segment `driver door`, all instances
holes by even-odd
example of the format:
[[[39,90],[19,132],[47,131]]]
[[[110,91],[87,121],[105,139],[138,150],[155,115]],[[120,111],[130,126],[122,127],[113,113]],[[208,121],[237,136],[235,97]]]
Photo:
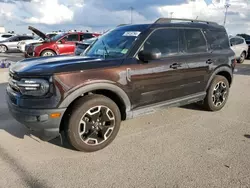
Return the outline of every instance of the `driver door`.
[[[134,99],[133,100],[135,105],[134,108],[157,103],[174,99],[188,95],[188,86],[186,82],[186,77],[190,73],[186,62],[181,53],[184,48],[184,41],[183,34],[180,29],[162,28],[154,31],[144,43],[141,50],[148,50],[157,49],[161,52],[162,56],[160,59],[155,60],[151,60],[147,62],[143,62],[137,58],[139,62],[130,66],[130,86],[132,91],[137,91],[137,95],[133,95]]]
[[[80,39],[79,38],[78,34],[70,34],[66,36],[58,42],[57,47],[58,45],[59,53],[60,55],[73,54],[75,50],[75,46],[76,42]]]

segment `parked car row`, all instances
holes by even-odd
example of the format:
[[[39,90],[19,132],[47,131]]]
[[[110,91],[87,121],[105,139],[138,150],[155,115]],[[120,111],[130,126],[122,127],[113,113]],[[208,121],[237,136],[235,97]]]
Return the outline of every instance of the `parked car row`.
[[[37,29],[30,26],[27,28],[37,35],[37,37],[27,36],[20,36],[18,35],[12,36],[0,42],[0,52],[4,53],[10,50],[18,50],[24,53],[25,58],[34,57],[44,56],[65,55],[70,55],[75,54],[76,50],[76,42],[79,48],[77,52],[81,51],[82,53],[86,47],[92,42],[87,39],[96,38],[101,34],[85,32],[74,32],[76,31],[70,32],[44,33]],[[8,36],[3,35],[4,38]]]
[[[30,40],[34,38],[31,36],[25,36],[27,35],[23,36],[15,35],[16,36],[12,36],[8,38],[5,40],[0,41],[0,54],[1,52],[3,53],[7,52],[9,50],[18,50],[17,45],[19,41],[26,40]]]
[[[31,28],[34,33],[35,33],[43,39],[43,41],[38,43],[33,43],[28,46],[27,51],[25,51],[25,57],[35,57],[44,56],[65,55],[70,55],[74,54],[76,45],[77,42],[82,41],[86,39],[97,37],[99,36],[99,34],[91,33],[76,32],[72,32],[62,33],[52,37],[51,38],[47,36],[42,32],[34,28]]]

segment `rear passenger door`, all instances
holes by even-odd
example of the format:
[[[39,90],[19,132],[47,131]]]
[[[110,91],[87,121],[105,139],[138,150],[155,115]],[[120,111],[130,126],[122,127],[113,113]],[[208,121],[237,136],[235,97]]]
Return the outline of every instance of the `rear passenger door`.
[[[205,91],[206,84],[209,76],[209,68],[213,63],[214,60],[211,54],[208,50],[207,42],[201,29],[195,29],[192,28],[188,29],[184,29],[182,30],[185,40],[185,50],[183,54],[183,58],[184,56],[189,69],[188,74],[185,75],[186,82],[188,89],[189,89],[188,94],[193,94],[203,92]]]

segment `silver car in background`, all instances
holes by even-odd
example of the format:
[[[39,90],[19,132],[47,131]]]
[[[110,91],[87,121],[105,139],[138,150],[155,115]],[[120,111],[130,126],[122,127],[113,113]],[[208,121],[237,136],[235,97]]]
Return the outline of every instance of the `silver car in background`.
[[[235,52],[235,56],[237,60],[239,63],[243,63],[246,58],[247,56],[248,58],[248,46],[244,38],[243,38],[239,36],[230,36],[229,39],[230,39],[231,49]]]
[[[17,46],[18,42],[24,40],[29,40],[34,38],[31,36],[20,36],[16,35],[18,36],[14,36],[2,41],[0,41],[0,53],[4,53],[8,51],[9,50],[18,50]]]
[[[15,36],[15,34],[5,33],[0,33],[0,41],[6,40],[7,39],[13,36]]]

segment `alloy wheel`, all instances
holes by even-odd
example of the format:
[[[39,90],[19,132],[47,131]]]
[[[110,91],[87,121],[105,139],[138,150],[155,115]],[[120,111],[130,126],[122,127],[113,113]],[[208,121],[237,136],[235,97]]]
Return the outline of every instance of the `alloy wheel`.
[[[228,90],[226,84],[224,82],[220,81],[221,82],[218,82],[214,88],[212,98],[213,104],[217,107],[221,106],[225,101],[226,100],[228,91],[226,90]]]
[[[6,46],[1,45],[0,48],[0,52],[5,53],[7,50]]]
[[[82,117],[79,123],[79,135],[81,139],[85,144],[90,145],[98,145],[102,143],[108,139],[111,135],[114,129],[115,123],[115,118],[114,114],[108,107],[104,106],[95,106],[87,111]]]
[[[53,56],[55,55],[51,52],[46,52],[42,55],[45,56]]]
[[[242,53],[240,57],[240,62],[242,63],[245,59],[245,53]]]

